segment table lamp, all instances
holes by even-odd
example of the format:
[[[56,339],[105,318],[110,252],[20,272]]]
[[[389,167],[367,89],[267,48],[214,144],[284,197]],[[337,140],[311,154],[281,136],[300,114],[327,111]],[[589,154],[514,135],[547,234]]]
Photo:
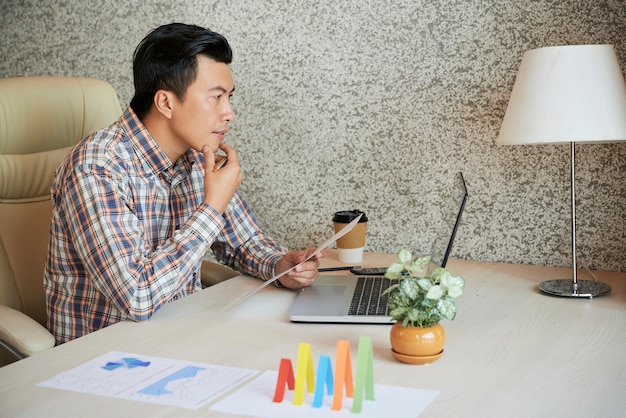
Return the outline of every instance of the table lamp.
[[[571,143],[571,208],[572,278],[544,281],[538,286],[542,292],[554,296],[590,298],[607,294],[612,290],[609,285],[595,281],[577,279],[575,193],[575,143],[621,141],[626,140],[626,85],[613,45],[574,45],[547,47],[526,51],[523,56],[496,144],[551,144],[565,142]]]

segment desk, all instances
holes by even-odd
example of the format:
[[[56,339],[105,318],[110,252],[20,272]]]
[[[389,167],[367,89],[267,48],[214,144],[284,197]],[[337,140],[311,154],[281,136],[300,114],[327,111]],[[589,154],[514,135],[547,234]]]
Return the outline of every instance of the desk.
[[[166,306],[149,321],[141,323],[123,322],[62,345],[42,354],[0,369],[0,414],[4,417],[33,417],[220,416],[203,407],[196,411],[37,387],[37,383],[113,350],[192,361],[265,370],[277,370],[281,356],[296,358],[299,342],[310,342],[315,362],[322,353],[334,357],[337,339],[349,339],[354,354],[360,335],[371,336],[374,347],[374,374],[376,383],[441,391],[438,396],[420,417],[626,417],[626,273],[596,272],[598,279],[609,283],[613,289],[610,295],[592,300],[564,299],[541,295],[536,287],[543,279],[569,277],[569,269],[563,269],[456,260],[451,260],[448,267],[466,279],[466,292],[457,302],[458,312],[455,321],[443,321],[447,337],[444,356],[426,367],[402,364],[391,357],[388,325],[293,324],[288,321],[288,313],[294,292],[269,286],[229,311],[223,310],[233,298],[258,286],[259,281],[246,277],[236,277]],[[363,267],[387,265],[395,259],[392,255],[366,254]],[[333,250],[323,261],[323,267],[340,265]]]

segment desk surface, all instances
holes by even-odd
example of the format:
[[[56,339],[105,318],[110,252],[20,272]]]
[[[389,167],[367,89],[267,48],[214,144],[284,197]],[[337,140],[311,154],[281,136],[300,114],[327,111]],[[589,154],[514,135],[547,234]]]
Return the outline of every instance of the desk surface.
[[[598,279],[609,283],[613,289],[610,295],[590,300],[557,298],[540,294],[536,286],[541,280],[570,277],[569,269],[451,260],[448,267],[466,279],[466,292],[457,302],[458,312],[456,320],[443,322],[446,332],[445,352],[441,359],[427,367],[402,364],[392,357],[388,338],[390,325],[295,324],[288,321],[288,313],[294,292],[269,286],[233,308],[225,310],[230,300],[258,286],[259,281],[246,277],[237,277],[165,306],[150,321],[141,323],[123,322],[0,369],[0,403],[3,416],[79,417],[142,416],[220,416],[203,407],[195,411],[146,403],[101,397],[39,387],[37,383],[113,350],[199,362],[264,370],[277,370],[281,355],[296,359],[299,342],[310,342],[315,360],[321,354],[333,355],[338,339],[348,339],[354,351],[360,335],[371,336],[374,347],[374,374],[376,383],[441,391],[420,417],[464,416],[469,417],[547,417],[570,416],[626,417],[626,273],[594,272]],[[363,267],[387,265],[395,258],[389,255],[367,254]],[[329,252],[322,266],[340,265],[333,250]],[[580,278],[587,278],[589,273],[581,273]]]

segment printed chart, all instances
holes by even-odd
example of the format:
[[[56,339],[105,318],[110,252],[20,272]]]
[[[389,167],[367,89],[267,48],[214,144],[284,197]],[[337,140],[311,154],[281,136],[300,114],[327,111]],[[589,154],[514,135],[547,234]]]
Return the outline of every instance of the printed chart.
[[[119,352],[111,352],[64,372],[40,383],[39,386],[92,394],[168,405],[196,409],[239,384],[257,375],[258,371],[254,370],[191,362]]]

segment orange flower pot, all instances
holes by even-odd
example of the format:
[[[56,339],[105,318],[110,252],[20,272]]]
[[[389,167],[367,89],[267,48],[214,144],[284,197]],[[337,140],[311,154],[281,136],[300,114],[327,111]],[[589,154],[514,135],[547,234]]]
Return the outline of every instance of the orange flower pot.
[[[397,360],[412,364],[428,364],[440,358],[443,353],[443,349],[445,341],[445,335],[444,328],[439,324],[428,328],[402,327],[400,323],[395,323],[392,327],[390,333],[390,340],[392,348],[392,353]]]

